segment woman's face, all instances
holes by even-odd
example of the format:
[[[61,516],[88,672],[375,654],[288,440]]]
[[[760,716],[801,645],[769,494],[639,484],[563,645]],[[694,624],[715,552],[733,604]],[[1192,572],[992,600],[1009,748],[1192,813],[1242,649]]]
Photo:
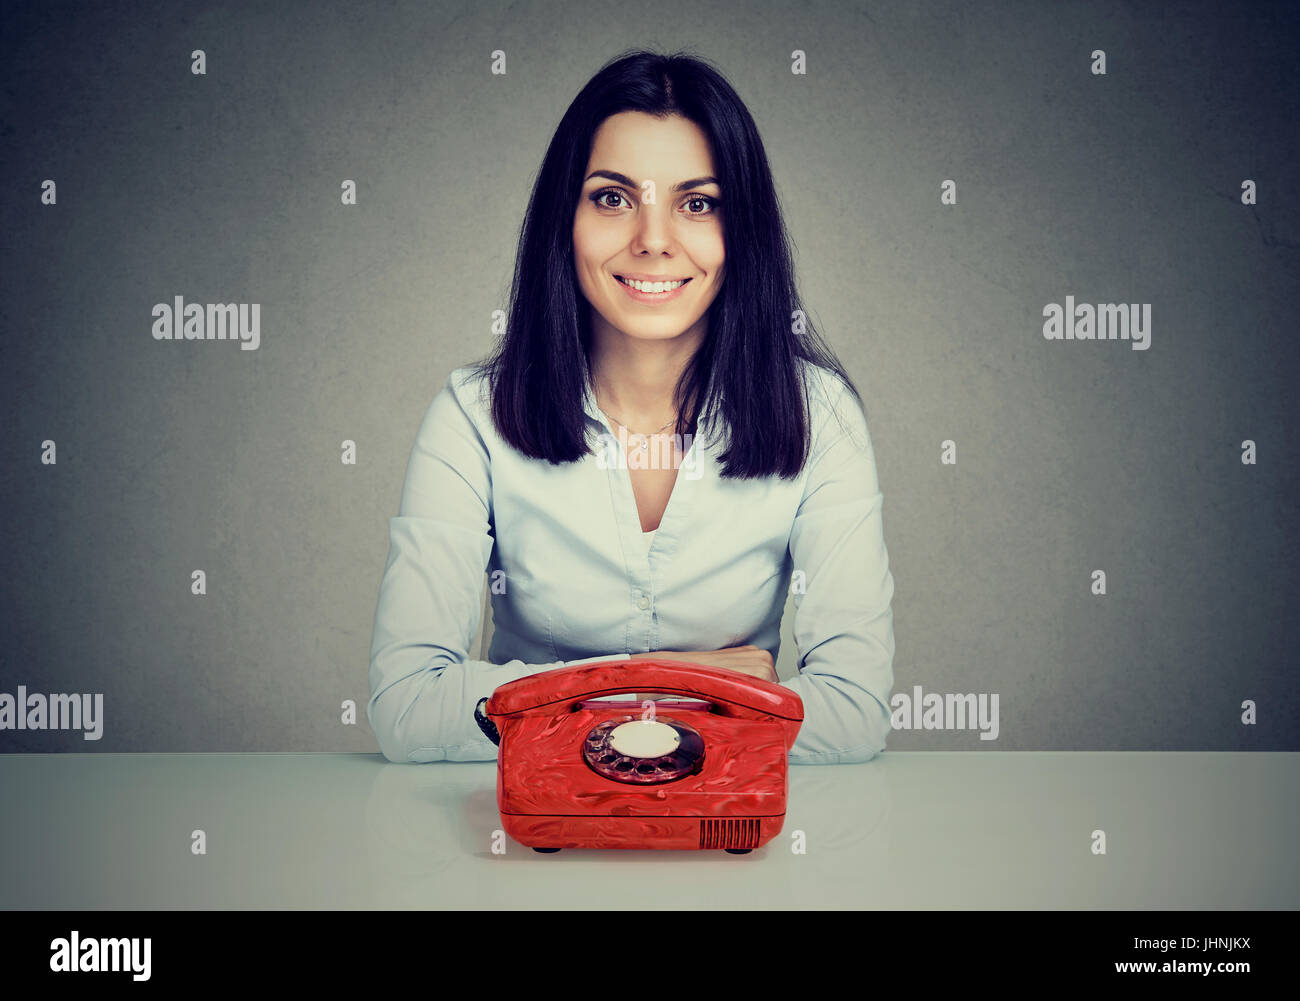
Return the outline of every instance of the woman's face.
[[[721,189],[716,182],[708,141],[697,125],[678,115],[661,120],[641,112],[623,112],[606,119],[596,133],[573,223],[574,265],[580,289],[593,308],[593,327],[604,321],[612,328],[634,338],[670,339],[689,332],[703,337],[706,311],[721,288],[724,254]],[[619,280],[629,277],[663,281],[689,279],[681,288],[665,293],[637,293]]]

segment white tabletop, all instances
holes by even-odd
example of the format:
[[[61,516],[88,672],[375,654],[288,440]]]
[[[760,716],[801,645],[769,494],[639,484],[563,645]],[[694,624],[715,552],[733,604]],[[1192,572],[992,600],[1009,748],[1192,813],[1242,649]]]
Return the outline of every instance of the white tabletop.
[[[395,765],[374,754],[26,754],[1,756],[0,909],[517,908],[669,908],[1278,909],[1300,907],[1300,755],[1290,753],[888,752],[865,765],[791,766],[788,811],[782,835],[747,856],[714,851],[567,850],[544,856],[505,838],[506,854],[492,853],[498,828],[495,763]],[[207,855],[191,853],[191,831],[205,831]],[[1092,853],[1095,830],[1105,831],[1107,854]],[[794,852],[799,831],[807,851]]]

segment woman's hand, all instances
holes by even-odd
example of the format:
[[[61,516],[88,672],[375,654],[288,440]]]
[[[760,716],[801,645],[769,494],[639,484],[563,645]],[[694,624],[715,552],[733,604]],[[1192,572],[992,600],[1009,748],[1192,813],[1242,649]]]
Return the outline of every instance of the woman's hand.
[[[632,655],[629,660],[663,659],[687,661],[731,670],[774,683],[778,680],[771,654],[766,650],[750,645],[724,648],[714,651],[658,651],[642,654]],[[638,694],[637,700],[670,697],[660,693]]]

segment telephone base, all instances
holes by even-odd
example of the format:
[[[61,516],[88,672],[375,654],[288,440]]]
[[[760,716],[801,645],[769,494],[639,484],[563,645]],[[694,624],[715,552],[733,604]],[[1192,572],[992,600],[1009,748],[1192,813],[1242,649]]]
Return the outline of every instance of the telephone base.
[[[752,817],[656,816],[549,816],[502,814],[503,828],[512,839],[539,852],[549,852],[564,848],[654,850],[724,849],[734,854],[745,853],[762,846],[781,832],[785,815]]]
[[[555,847],[535,847],[531,848],[534,852],[547,854],[556,853],[563,849]],[[725,848],[724,851],[731,854],[743,855],[751,853],[753,849],[745,848]]]

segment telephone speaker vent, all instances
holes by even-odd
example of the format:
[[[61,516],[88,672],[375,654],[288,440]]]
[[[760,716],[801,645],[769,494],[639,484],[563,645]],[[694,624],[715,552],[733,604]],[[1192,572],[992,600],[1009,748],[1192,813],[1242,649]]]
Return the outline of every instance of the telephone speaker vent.
[[[760,821],[756,819],[711,819],[703,819],[700,824],[700,848],[705,849],[752,849],[758,845],[760,837]]]

